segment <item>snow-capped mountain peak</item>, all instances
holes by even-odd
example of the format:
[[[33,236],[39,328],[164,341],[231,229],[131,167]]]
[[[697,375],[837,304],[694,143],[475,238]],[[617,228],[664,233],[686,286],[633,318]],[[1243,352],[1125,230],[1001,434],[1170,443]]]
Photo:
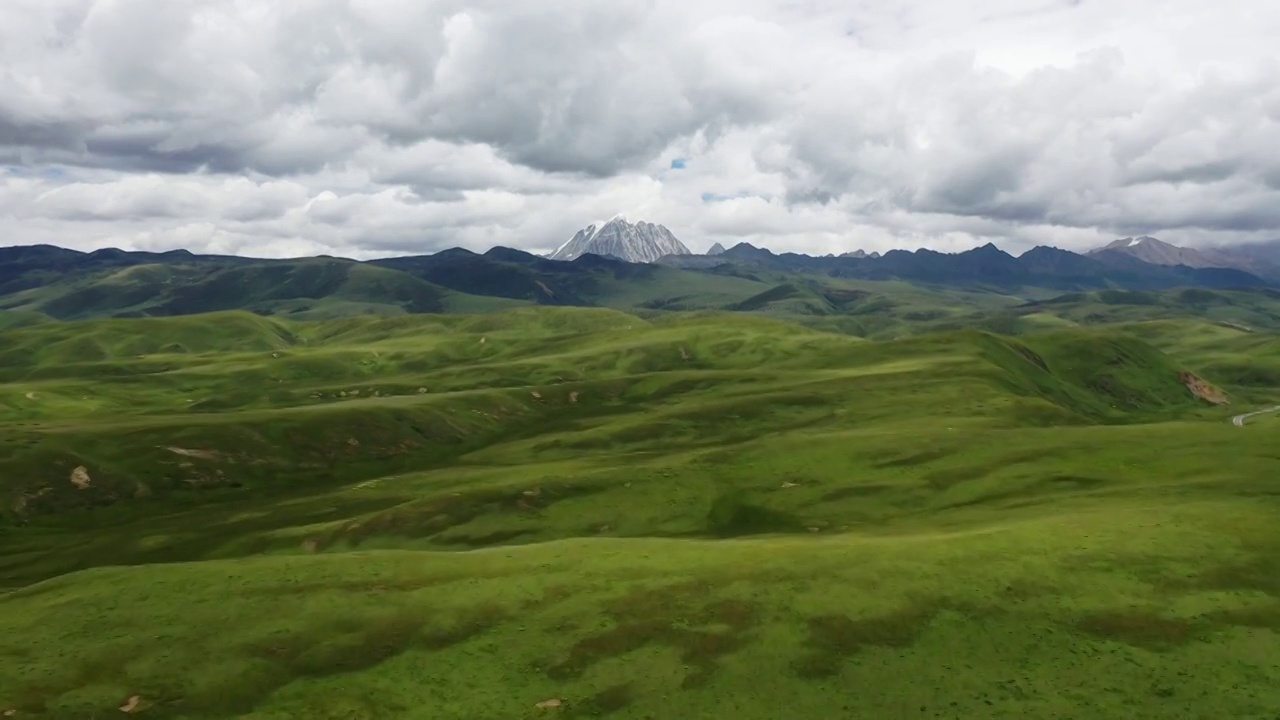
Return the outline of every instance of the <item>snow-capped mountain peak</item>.
[[[1150,236],[1142,236],[1135,238],[1124,238],[1116,240],[1101,248],[1089,252],[1088,255],[1105,257],[1105,253],[1118,253],[1129,256],[1150,264],[1172,266],[1181,265],[1198,268],[1215,267],[1232,267],[1230,262],[1196,250],[1173,245]]]
[[[664,226],[643,222],[631,223],[620,213],[599,226],[592,224],[581,230],[548,257],[555,260],[573,260],[585,254],[612,256],[629,262],[648,263],[667,255],[686,255],[693,254]]]

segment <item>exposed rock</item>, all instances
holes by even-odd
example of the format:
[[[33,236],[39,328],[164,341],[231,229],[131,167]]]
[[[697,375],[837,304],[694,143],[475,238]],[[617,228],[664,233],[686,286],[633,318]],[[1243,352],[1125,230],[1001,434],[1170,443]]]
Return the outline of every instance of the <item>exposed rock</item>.
[[[1183,383],[1193,395],[1200,399],[1216,405],[1226,405],[1230,404],[1222,390],[1208,383],[1193,373],[1183,370],[1179,375],[1179,381]]]
[[[613,257],[632,263],[650,263],[669,255],[692,255],[690,251],[664,226],[645,222],[629,223],[624,216],[618,215],[598,227],[593,224],[584,229],[550,255],[553,260],[571,261],[587,254]]]
[[[1096,256],[1107,252],[1124,254],[1150,264],[1170,266],[1182,265],[1196,268],[1219,267],[1230,267],[1230,261],[1210,257],[1196,250],[1173,245],[1148,236],[1136,238],[1129,237],[1117,240],[1103,247],[1089,252],[1089,255]]]
[[[91,479],[86,466],[78,466],[72,470],[69,478],[71,483],[81,490],[88,489],[91,485]]]
[[[576,404],[579,399],[579,392],[575,391],[572,391],[569,396],[570,403]]]
[[[557,709],[563,706],[563,701],[557,698],[553,698],[537,703],[536,707],[540,709]]]

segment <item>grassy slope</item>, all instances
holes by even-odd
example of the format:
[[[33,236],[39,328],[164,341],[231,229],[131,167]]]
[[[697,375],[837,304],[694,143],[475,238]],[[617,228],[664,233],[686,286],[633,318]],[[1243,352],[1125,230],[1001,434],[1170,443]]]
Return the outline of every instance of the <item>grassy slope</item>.
[[[522,304],[516,300],[476,296],[450,290],[393,270],[329,258],[314,258],[266,264],[221,265],[213,263],[146,264],[78,274],[0,298],[0,306],[7,310],[36,311],[65,320],[107,316],[169,316],[242,309],[264,314],[278,314],[317,319],[339,316],[436,312],[465,312],[507,308]]]
[[[1225,410],[1200,405],[1175,380],[1184,366],[1206,373],[1236,397],[1264,401],[1270,390],[1207,371],[1272,355],[1274,336],[1178,322],[1005,337],[969,330],[874,343],[749,316],[712,313],[644,319],[613,311],[539,308],[484,316],[416,316],[296,323],[238,314],[80,325],[43,324],[4,333],[0,481],[8,515],[0,529],[0,583],[16,589],[0,600],[0,703],[31,717],[90,717],[140,694],[149,717],[541,717],[536,702],[563,697],[566,716],[685,717],[1271,717],[1280,711],[1280,595],[1276,514],[1274,417],[1234,429]],[[77,491],[67,476],[82,463],[93,486]]]
[[[1187,288],[1154,292],[1109,291],[1069,294],[1040,300],[1017,309],[1018,314],[1034,323],[1048,317],[1076,324],[1092,325],[1195,317],[1215,322],[1233,323],[1249,329],[1270,330],[1280,329],[1280,292],[1268,289],[1239,291]]]

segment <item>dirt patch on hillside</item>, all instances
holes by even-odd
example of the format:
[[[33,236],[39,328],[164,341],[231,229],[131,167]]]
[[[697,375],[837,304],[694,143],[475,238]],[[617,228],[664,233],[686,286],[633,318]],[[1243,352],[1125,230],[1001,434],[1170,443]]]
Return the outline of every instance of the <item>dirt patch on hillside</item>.
[[[32,391],[34,392],[27,392],[25,395],[26,399],[35,401],[39,399],[39,393]]]
[[[1045,372],[1049,372],[1048,366],[1045,360],[1041,356],[1025,346],[1015,345],[1015,350],[1026,360]]]
[[[164,448],[170,452],[181,456],[209,460],[214,460],[218,458],[218,454],[212,451],[184,448],[172,446],[168,446]]]
[[[1179,373],[1179,379],[1190,391],[1196,397],[1216,405],[1225,405],[1230,404],[1224,392],[1191,372],[1183,371]]]

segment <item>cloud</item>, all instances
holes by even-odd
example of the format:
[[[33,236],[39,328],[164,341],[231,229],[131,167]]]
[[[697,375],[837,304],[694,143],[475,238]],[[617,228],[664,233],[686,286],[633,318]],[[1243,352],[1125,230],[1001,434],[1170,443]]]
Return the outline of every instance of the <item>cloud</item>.
[[[317,252],[361,257],[497,244],[551,250],[581,226],[619,212],[665,224],[692,246],[747,240],[779,250],[830,252],[900,246],[958,249],[991,241],[1014,250],[1043,242],[1082,249],[1119,235],[1147,233],[1192,245],[1280,238],[1280,72],[1271,41],[1280,31],[1280,8],[1252,2],[1246,14],[1183,0],[1093,2],[985,0],[964,7],[942,0],[855,4],[833,0],[619,0],[605,4],[588,0],[297,0],[12,0],[0,8],[0,213],[0,231],[13,242],[48,242],[77,247],[126,246],[278,255]]]

